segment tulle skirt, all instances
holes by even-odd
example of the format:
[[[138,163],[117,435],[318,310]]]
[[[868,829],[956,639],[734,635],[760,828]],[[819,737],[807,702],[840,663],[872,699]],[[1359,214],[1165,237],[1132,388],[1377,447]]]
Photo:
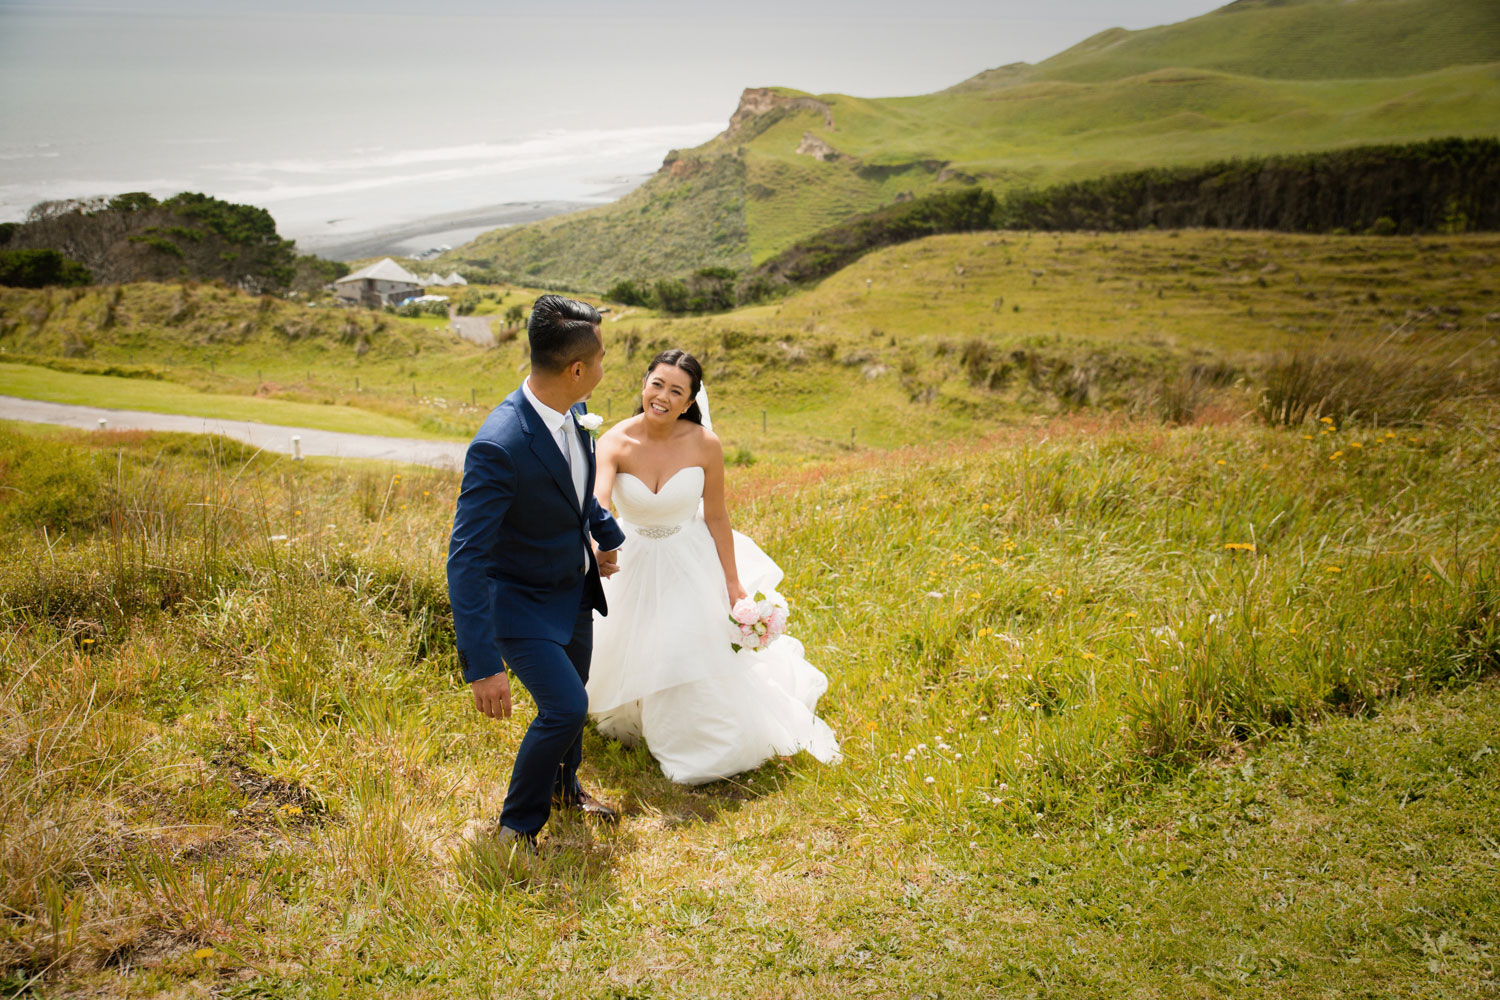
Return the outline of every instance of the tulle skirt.
[[[643,739],[669,779],[691,785],[721,779],[756,767],[770,757],[806,751],[831,764],[839,758],[838,739],[813,710],[828,686],[825,675],[805,659],[803,645],[787,634],[763,650],[733,652],[730,643],[728,598],[716,549],[704,521],[694,518],[666,538],[651,538],[631,530],[620,555],[620,571],[604,582],[610,614],[596,619],[589,684],[590,708],[602,733],[631,745]],[[750,593],[775,589],[783,572],[752,540],[736,531],[733,544],[741,582]]]

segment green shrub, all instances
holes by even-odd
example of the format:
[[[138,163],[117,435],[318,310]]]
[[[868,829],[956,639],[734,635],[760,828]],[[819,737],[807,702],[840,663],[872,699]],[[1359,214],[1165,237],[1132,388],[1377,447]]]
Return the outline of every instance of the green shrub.
[[[39,288],[54,285],[68,287],[87,285],[92,282],[92,274],[87,268],[57,251],[48,249],[16,250],[0,250],[0,285],[27,288]]]
[[[611,286],[605,295],[606,299],[627,306],[633,306],[650,308],[654,305],[650,288],[643,284],[639,285],[631,279],[624,279]]]

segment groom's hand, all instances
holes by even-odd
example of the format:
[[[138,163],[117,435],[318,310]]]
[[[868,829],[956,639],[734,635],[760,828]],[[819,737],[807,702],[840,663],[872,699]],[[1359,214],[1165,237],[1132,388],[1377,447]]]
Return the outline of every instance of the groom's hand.
[[[496,674],[474,681],[471,685],[476,707],[482,714],[497,719],[506,719],[512,714],[512,697],[507,675],[504,670]]]
[[[595,548],[601,577],[608,577],[619,570],[618,558],[619,550],[602,551]]]

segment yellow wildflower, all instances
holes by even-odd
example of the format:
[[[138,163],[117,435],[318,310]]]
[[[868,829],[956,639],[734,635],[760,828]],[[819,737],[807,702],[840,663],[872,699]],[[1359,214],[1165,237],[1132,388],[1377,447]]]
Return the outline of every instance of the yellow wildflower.
[[[213,957],[216,951],[211,947],[205,947],[195,950],[193,958],[201,960],[205,960]]]
[[[1329,460],[1332,461],[1336,460],[1342,457],[1344,451],[1340,450],[1337,450],[1329,456]]]

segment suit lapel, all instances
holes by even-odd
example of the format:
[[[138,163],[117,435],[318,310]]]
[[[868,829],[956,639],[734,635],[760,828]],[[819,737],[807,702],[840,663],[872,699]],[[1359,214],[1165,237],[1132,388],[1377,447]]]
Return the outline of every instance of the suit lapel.
[[[579,424],[576,418],[579,414],[588,412],[582,402],[573,407],[573,430],[578,436],[586,462],[585,490],[584,495],[585,501],[594,492],[596,469],[595,452],[593,435]]]
[[[521,389],[517,391],[522,429],[527,437],[530,449],[568,499],[574,508],[578,509],[577,494],[567,467],[556,441],[547,430],[546,426]]]

